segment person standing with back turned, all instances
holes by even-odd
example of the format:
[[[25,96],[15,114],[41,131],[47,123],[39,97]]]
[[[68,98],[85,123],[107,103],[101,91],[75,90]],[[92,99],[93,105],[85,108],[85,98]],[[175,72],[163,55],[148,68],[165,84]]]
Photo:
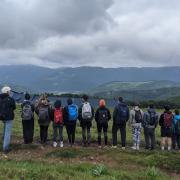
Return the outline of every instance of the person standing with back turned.
[[[123,102],[123,98],[121,97],[118,98],[118,103],[115,108],[113,114],[113,125],[112,130],[113,146],[111,147],[116,148],[117,146],[117,133],[118,129],[120,129],[121,135],[121,141],[122,149],[125,150],[126,142],[126,123],[129,119],[129,109],[127,105]]]
[[[14,110],[16,109],[16,105],[14,99],[10,97],[10,93],[11,89],[10,87],[3,87],[1,91],[2,91],[2,94],[0,96],[0,120],[2,120],[4,125],[3,138],[3,151],[6,153],[10,152],[9,151],[9,147],[10,143],[11,135],[12,126],[14,117]]]
[[[91,134],[90,129],[92,125],[92,121],[94,116],[94,110],[93,108],[88,101],[88,97],[87,95],[83,95],[82,100],[82,104],[78,111],[78,118],[80,122],[80,126],[82,127],[82,131],[83,145],[84,146],[88,145],[89,146],[91,142]],[[87,137],[86,134],[86,130],[87,132]]]

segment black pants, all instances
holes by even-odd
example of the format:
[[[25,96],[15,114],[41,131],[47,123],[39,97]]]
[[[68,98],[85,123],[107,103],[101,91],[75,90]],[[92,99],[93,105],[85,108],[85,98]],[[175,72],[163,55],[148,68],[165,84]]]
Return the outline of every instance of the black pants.
[[[28,144],[33,142],[34,130],[34,119],[30,119],[32,120],[24,120],[22,121],[23,131],[23,135],[24,143],[27,144]]]
[[[146,144],[145,147],[147,149],[151,148],[152,149],[156,148],[155,147],[155,129],[153,128],[145,128],[144,130],[145,144]]]
[[[125,147],[126,145],[126,124],[120,125],[113,124],[112,131],[113,142],[113,146],[116,146],[117,144],[117,132],[120,128],[121,138],[121,143],[122,147]]]
[[[40,125],[40,135],[41,143],[46,143],[47,142],[48,132],[48,126],[44,126]]]
[[[172,145],[173,149],[176,149],[176,143],[178,148],[180,151],[180,134],[174,133],[173,132],[172,139]]]
[[[75,137],[76,123],[72,124],[70,124],[66,125],[66,129],[68,137],[69,144],[73,145],[75,141]]]
[[[103,129],[104,137],[104,144],[107,145],[107,141],[108,139],[107,134],[108,124],[106,123],[104,124],[97,124],[98,138],[98,145],[101,145],[101,135]]]

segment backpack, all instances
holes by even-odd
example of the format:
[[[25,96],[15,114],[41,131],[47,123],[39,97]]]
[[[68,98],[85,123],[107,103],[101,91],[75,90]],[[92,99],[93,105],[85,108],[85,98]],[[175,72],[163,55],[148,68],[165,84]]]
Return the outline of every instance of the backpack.
[[[172,126],[172,121],[173,117],[172,113],[164,113],[164,126],[167,128],[171,128]]]
[[[98,121],[98,123],[103,124],[103,123],[107,123],[108,121],[108,113],[106,109],[102,110],[103,109],[99,110]]]
[[[6,102],[5,102],[7,98],[4,99],[0,98],[0,120],[5,120],[7,113],[6,114],[7,110]]]
[[[56,124],[60,123],[58,124],[63,124],[63,109],[61,108],[55,108],[54,113],[54,121]]]
[[[116,118],[116,123],[119,124],[123,124],[127,121],[128,117],[128,114],[129,110],[127,106],[125,105],[118,105],[118,114]]]
[[[40,124],[41,123],[47,123],[45,122],[49,121],[50,117],[49,116],[49,107],[40,107],[39,110],[39,114],[38,115]]]
[[[175,125],[175,133],[179,135],[180,135],[180,120],[177,120],[176,124]]]
[[[31,120],[33,118],[33,114],[31,105],[29,102],[27,105],[27,103],[23,105],[22,112],[22,120]]]
[[[135,122],[138,123],[142,123],[143,119],[142,115],[140,110],[135,110]]]
[[[149,125],[154,126],[156,122],[156,112],[152,113],[153,112],[150,113],[149,111]]]
[[[84,103],[82,107],[82,118],[85,120],[90,120],[92,117],[92,109],[90,103]]]
[[[76,121],[78,117],[78,113],[77,106],[73,104],[71,105],[69,105],[68,108],[69,120],[72,121]]]

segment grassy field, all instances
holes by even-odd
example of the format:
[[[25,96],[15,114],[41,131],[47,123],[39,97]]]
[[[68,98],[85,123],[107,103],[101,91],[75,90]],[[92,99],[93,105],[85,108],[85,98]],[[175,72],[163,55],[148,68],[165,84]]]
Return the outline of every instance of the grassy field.
[[[143,135],[142,133],[142,146],[139,152],[132,151],[130,148],[132,144],[131,131],[129,127],[127,127],[127,148],[124,152],[120,148],[114,149],[110,148],[111,142],[111,134],[112,120],[109,124],[109,129],[108,133],[109,139],[109,147],[100,149],[97,146],[97,135],[95,122],[93,123],[92,132],[92,146],[87,148],[81,147],[81,128],[79,127],[79,123],[77,124],[76,137],[77,142],[75,147],[71,148],[67,146],[67,137],[65,129],[64,130],[65,148],[52,148],[52,125],[49,129],[49,145],[43,146],[38,143],[39,139],[39,129],[36,118],[34,143],[31,145],[24,145],[22,138],[22,128],[20,116],[20,109],[18,108],[16,112],[16,116],[13,127],[13,133],[12,140],[11,151],[6,157],[1,151],[0,156],[0,179],[47,179],[51,180],[56,179],[78,179],[106,179],[110,180],[117,179],[170,179],[180,179],[180,153],[174,151],[172,152],[161,152],[159,146],[160,138],[159,127],[156,132],[157,138],[157,146],[156,150],[152,152],[144,150],[143,146],[144,142]],[[2,132],[2,122],[0,125],[0,132]]]

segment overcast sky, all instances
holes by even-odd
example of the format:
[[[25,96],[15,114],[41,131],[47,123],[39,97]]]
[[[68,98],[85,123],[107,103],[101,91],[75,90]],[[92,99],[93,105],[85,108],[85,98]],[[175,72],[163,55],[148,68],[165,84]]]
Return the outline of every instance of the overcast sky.
[[[49,67],[59,67],[94,66],[111,67],[134,66],[142,67],[143,66],[180,66],[180,0],[85,0],[0,0],[0,65],[13,64],[30,64]]]

